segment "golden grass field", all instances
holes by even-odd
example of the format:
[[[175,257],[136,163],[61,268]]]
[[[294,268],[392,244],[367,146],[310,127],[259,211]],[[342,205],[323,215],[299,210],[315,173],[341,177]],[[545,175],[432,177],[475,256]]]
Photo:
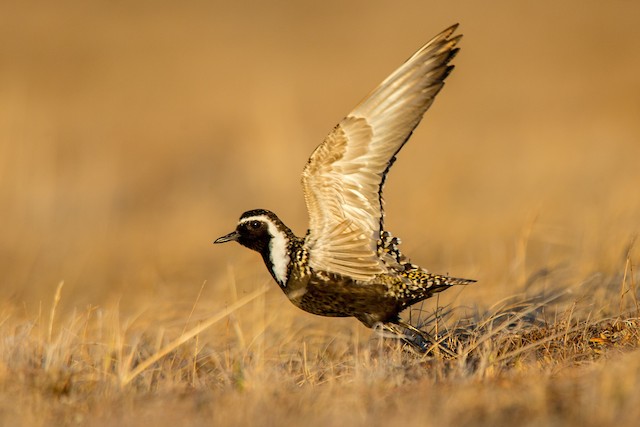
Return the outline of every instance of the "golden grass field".
[[[638,302],[640,203],[640,3],[621,0],[407,2],[359,1],[347,2],[255,2],[238,4],[200,1],[60,2],[2,2],[0,13],[0,426],[92,425],[97,426],[175,425],[328,426],[635,426],[640,418],[640,311]],[[324,136],[358,101],[429,38],[457,21],[464,36],[453,75],[391,171],[386,189],[387,224],[412,260],[434,272],[478,279],[476,285],[452,289],[415,308],[410,319],[442,340],[442,347],[423,357],[402,350],[394,340],[384,340],[355,320],[314,317],[293,307],[272,282],[258,255],[236,245],[212,246],[213,239],[232,230],[241,212],[259,207],[273,210],[300,235],[305,232],[306,214],[299,179],[307,157]]]

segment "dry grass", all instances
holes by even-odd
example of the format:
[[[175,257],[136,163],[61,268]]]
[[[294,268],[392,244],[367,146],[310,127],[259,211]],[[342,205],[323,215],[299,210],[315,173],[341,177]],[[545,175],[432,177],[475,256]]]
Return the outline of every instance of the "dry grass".
[[[636,23],[640,7],[633,2],[539,2],[529,5],[497,0],[434,6],[422,1],[222,5],[208,2],[57,2],[52,5],[4,2],[0,7],[0,284],[0,425],[243,425],[514,425],[635,425],[640,417],[640,326],[638,301],[640,142],[640,28]],[[213,247],[210,240],[229,231],[243,209],[272,208],[300,234],[307,222],[298,177],[309,152],[350,107],[425,40],[456,20],[465,36],[452,78],[392,171],[386,193],[389,230],[404,239],[403,250],[432,271],[479,279],[477,284],[447,292],[406,314],[440,340],[442,346],[428,355],[415,355],[349,319],[316,318],[292,307],[270,281],[257,256],[236,246]]]
[[[640,320],[636,308],[610,319],[597,315],[562,295],[507,301],[486,311],[460,317],[439,310],[436,319],[430,319],[431,331],[454,356],[436,348],[430,355],[417,355],[403,348],[397,340],[359,331],[322,329],[321,321],[300,322],[290,318],[285,326],[270,313],[281,302],[265,303],[263,288],[222,312],[199,321],[192,318],[187,325],[159,326],[152,323],[158,313],[146,313],[135,318],[120,319],[118,308],[90,308],[57,321],[55,317],[55,298],[49,316],[26,319],[7,308],[2,311],[0,380],[3,384],[0,410],[7,425],[95,424],[102,425],[177,424],[221,424],[279,425],[307,420],[313,425],[383,425],[401,418],[404,425],[509,425],[515,417],[525,417],[527,425],[549,424],[609,424],[634,425],[638,415]],[[220,322],[230,311],[233,316]],[[248,303],[251,310],[241,310]]]

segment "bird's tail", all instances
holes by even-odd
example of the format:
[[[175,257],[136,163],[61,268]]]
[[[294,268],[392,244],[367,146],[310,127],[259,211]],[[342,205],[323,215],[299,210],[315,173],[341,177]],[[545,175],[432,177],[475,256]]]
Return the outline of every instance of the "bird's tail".
[[[406,281],[407,286],[409,289],[409,293],[412,297],[406,306],[414,304],[430,297],[437,293],[456,285],[468,285],[476,282],[475,280],[452,277],[446,275],[434,274],[430,273],[423,269],[414,265],[410,266],[414,268],[406,268],[401,274]],[[405,263],[405,267],[409,266]]]
[[[413,283],[418,284],[427,289],[431,288],[440,289],[434,291],[436,292],[452,286],[461,285],[468,285],[476,282],[476,280],[452,277],[447,275],[433,274],[420,269],[419,270],[407,272],[410,279]]]

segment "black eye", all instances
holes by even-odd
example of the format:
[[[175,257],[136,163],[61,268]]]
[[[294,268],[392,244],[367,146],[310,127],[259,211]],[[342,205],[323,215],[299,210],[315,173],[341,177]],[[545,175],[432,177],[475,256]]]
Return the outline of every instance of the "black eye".
[[[261,225],[262,224],[258,221],[251,221],[249,224],[250,228],[255,229],[259,229]]]

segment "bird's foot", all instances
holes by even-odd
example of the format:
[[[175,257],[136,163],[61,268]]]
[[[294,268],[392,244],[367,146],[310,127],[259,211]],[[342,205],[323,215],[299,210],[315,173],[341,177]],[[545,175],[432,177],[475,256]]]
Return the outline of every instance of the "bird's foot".
[[[401,321],[397,323],[379,323],[374,326],[374,330],[381,336],[385,338],[399,339],[405,344],[407,348],[420,354],[425,354],[434,355],[438,353],[443,353],[451,357],[456,357],[454,353],[446,347],[439,341],[426,332],[419,329],[405,322]]]

